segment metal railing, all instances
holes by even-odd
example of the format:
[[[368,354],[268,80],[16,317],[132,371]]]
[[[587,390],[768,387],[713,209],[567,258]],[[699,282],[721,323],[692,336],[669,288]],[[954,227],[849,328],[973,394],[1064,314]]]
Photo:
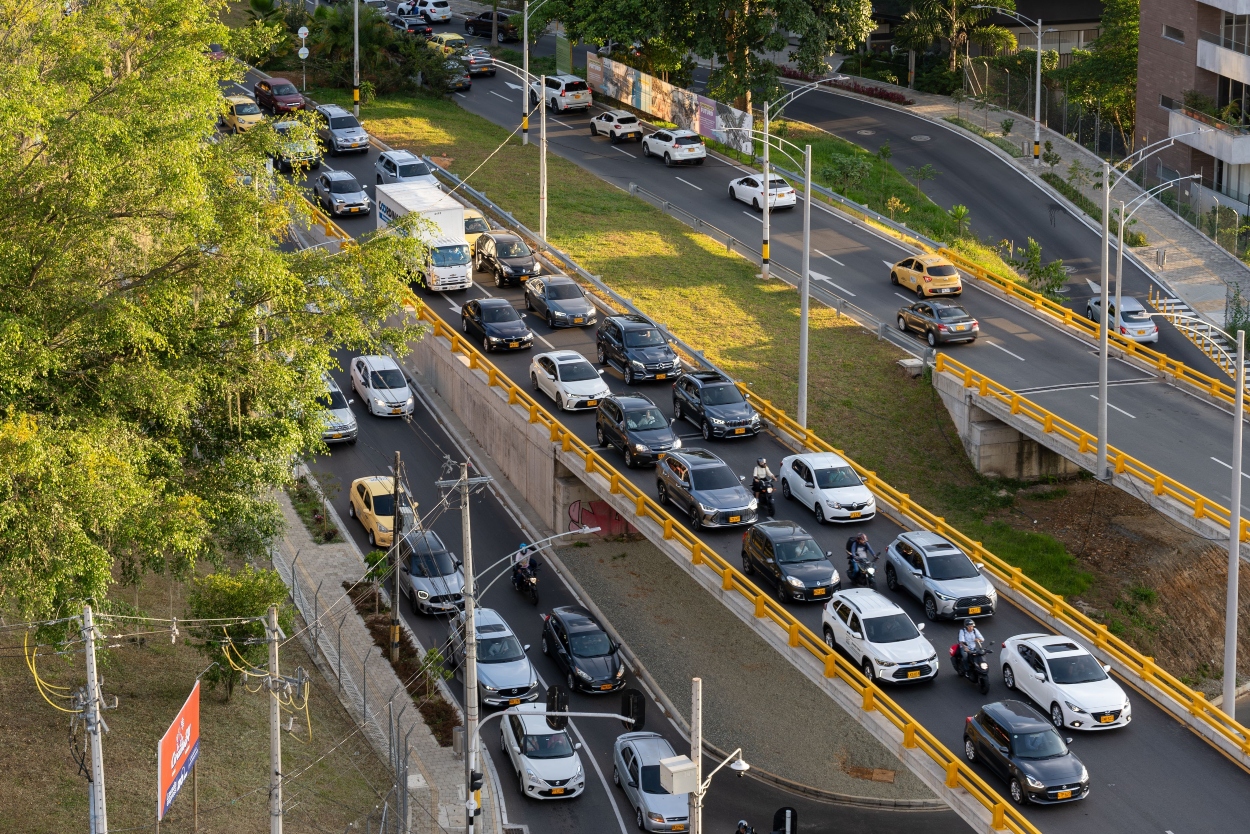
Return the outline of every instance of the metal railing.
[[[1235,378],[1236,368],[1236,361],[1229,351],[1229,347],[1225,334],[1209,323],[1185,312],[1186,307],[1176,300],[1165,297],[1162,293],[1155,294],[1152,286],[1148,292],[1148,303],[1158,311],[1159,315],[1169,321],[1192,343],[1227,374]]]

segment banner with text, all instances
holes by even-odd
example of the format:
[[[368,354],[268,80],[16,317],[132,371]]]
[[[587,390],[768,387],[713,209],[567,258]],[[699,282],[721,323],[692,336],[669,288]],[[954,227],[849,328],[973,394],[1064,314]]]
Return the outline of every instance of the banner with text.
[[[158,744],[158,793],[157,820],[163,820],[168,810],[187,778],[198,757],[200,736],[199,681],[197,680],[187,700]]]

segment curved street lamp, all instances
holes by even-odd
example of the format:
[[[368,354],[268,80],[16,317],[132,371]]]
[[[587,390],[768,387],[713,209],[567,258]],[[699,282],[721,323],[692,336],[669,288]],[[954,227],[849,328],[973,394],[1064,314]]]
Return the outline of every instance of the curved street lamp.
[[[1034,167],[1038,168],[1040,164],[1041,74],[1042,36],[1046,33],[1057,31],[1053,29],[1042,30],[1042,22],[1040,18],[1035,20],[1029,17],[1003,7],[988,5],[974,5],[973,8],[992,10],[1004,16],[1013,18],[1036,36],[1037,42],[1036,56],[1034,118],[1033,159]]]
[[[545,245],[547,238],[547,145],[545,96],[540,95],[538,107],[540,116],[539,226],[539,236]],[[511,73],[520,79],[527,85],[533,81],[537,81],[541,89],[545,88],[545,76],[534,76],[525,69],[518,70],[515,66],[492,58],[493,66]],[[527,143],[527,137],[529,112],[528,90],[521,90],[524,111],[522,127],[523,135],[523,145]]]

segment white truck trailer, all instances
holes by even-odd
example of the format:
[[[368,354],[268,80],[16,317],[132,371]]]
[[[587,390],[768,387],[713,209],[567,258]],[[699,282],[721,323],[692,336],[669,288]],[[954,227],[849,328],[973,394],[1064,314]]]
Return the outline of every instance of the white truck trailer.
[[[418,285],[434,291],[469,289],[473,280],[469,245],[465,239],[464,206],[454,198],[425,183],[395,183],[376,186],[376,212],[378,229],[382,229],[406,215],[417,213],[427,222],[417,231],[428,250],[424,263],[414,269],[414,278]]]

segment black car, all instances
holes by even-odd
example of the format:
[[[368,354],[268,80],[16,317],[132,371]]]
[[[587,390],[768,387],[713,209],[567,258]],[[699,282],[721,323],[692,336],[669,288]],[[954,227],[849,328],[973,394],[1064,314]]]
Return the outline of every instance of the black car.
[[[757,501],[735,473],[718,457],[705,449],[688,449],[666,455],[657,465],[657,492],[660,505],[673,505],[687,512],[693,529],[753,524],[756,520]]]
[[[612,395],[600,401],[596,414],[596,438],[600,447],[612,446],[621,450],[628,468],[653,463],[672,450],[681,448],[681,441],[673,431],[669,422],[651,400],[640,394]]]
[[[825,601],[841,587],[840,576],[831,561],[831,553],[822,551],[818,544],[803,528],[790,521],[766,521],[754,526],[744,534],[741,554],[744,574],[751,575],[759,573],[775,586],[779,601]]]
[[[961,307],[956,304],[932,300],[924,300],[902,308],[898,312],[897,323],[899,330],[905,332],[914,331],[924,334],[928,344],[932,347],[942,343],[963,342],[974,342],[979,334],[979,323]]]
[[[531,276],[538,274],[540,267],[536,256],[523,239],[514,233],[503,231],[489,231],[479,235],[474,242],[473,249],[474,266],[477,270],[493,274],[496,286],[501,287],[521,282]]]
[[[533,347],[533,335],[524,322],[518,310],[506,299],[487,298],[465,302],[461,311],[463,331],[468,335],[481,337],[484,351],[526,349]]]
[[[512,12],[502,11],[493,12],[487,11],[465,19],[465,33],[490,39],[492,32],[492,15],[497,16],[497,39],[499,43],[521,40],[516,26],[509,22]]]
[[[547,277],[535,277],[526,283],[525,296],[527,309],[542,315],[552,329],[561,326],[586,326],[595,324],[597,320],[597,309],[577,283],[566,276],[551,276]]]
[[[673,385],[674,416],[678,419],[686,419],[701,428],[703,439],[754,436],[761,430],[761,419],[733,382],[722,374],[714,371],[697,371],[686,374]]]
[[[496,66],[494,56],[484,48],[478,47],[469,47],[459,54],[459,58],[470,76],[481,75],[492,77],[496,75]]]
[[[433,33],[433,28],[425,22],[424,18],[416,16],[410,16],[392,15],[389,20],[390,25],[398,31],[425,40]]]
[[[550,657],[566,676],[565,683],[568,690],[598,693],[618,690],[625,685],[625,667],[619,652],[619,648],[585,608],[578,606],[562,606],[545,615],[541,646],[544,654]]]
[[[985,705],[975,716],[966,719],[964,734],[965,757],[971,762],[979,762],[1008,782],[1011,797],[1019,806],[1030,803],[1055,804],[1081,800],[1089,795],[1089,776],[1086,767],[1070,750],[1051,722],[1033,707],[1015,699]]]
[[[681,363],[664,334],[656,324],[644,316],[631,314],[605,318],[596,335],[598,363],[615,367],[622,372],[626,385],[632,385],[635,381],[652,379],[659,380],[674,378],[682,374]]]

